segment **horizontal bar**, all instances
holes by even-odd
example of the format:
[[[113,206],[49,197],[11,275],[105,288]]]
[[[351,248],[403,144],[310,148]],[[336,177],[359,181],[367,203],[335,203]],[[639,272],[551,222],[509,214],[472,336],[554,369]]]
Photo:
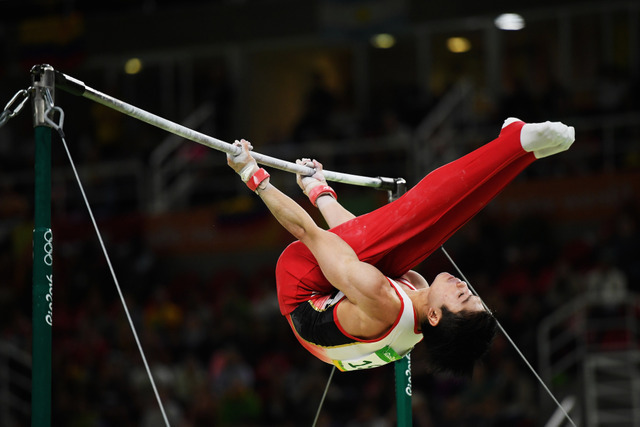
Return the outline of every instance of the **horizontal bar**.
[[[87,86],[81,81],[56,71],[56,87],[74,95],[82,96],[127,115],[184,138],[225,153],[235,155],[240,154],[240,148],[228,143],[193,130],[124,102],[100,92]],[[330,181],[392,191],[397,191],[398,180],[393,178],[373,177],[368,177],[324,170],[323,172],[326,179]],[[255,152],[251,153],[258,163],[288,172],[309,175],[314,174],[314,169]]]

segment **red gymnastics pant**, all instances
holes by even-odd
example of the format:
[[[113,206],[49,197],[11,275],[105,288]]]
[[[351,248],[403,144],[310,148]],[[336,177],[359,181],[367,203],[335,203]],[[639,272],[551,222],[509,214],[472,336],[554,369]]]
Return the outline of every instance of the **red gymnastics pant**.
[[[329,230],[339,236],[351,246],[361,261],[372,264],[388,277],[397,278],[416,266],[430,255],[477,213],[523,170],[535,160],[534,154],[523,150],[520,141],[520,133],[523,123],[515,122],[505,127],[495,140],[452,162],[433,171],[397,200],[373,211],[348,221]],[[276,268],[276,279],[280,309],[283,315],[287,315],[300,304],[309,300],[313,294],[330,294],[336,291],[323,275],[316,260],[305,245],[297,241],[287,247],[279,259]]]

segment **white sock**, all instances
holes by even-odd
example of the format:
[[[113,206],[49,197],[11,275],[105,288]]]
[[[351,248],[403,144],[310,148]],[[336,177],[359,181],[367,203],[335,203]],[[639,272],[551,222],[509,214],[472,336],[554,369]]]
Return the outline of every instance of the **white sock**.
[[[543,158],[562,151],[566,151],[575,140],[575,131],[573,127],[564,124],[560,122],[553,122],[548,121],[540,123],[525,123],[521,129],[520,138],[521,144],[524,150],[528,152],[534,152],[535,158]],[[503,128],[513,123],[522,120],[512,117],[506,119],[502,127]]]

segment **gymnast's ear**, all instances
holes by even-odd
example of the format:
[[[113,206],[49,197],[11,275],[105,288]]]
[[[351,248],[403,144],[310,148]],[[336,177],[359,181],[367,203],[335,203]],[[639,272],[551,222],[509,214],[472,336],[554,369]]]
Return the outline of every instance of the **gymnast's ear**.
[[[442,310],[428,305],[427,310],[427,320],[431,326],[435,326],[434,327],[438,325],[442,316]]]

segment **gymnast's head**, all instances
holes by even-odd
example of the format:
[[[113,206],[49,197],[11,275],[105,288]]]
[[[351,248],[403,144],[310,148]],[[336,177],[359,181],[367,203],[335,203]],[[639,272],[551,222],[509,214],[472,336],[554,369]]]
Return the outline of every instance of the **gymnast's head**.
[[[458,376],[471,377],[475,363],[486,354],[496,333],[497,322],[493,315],[486,310],[479,297],[472,294],[466,283],[448,273],[440,273],[433,281],[426,294],[426,302],[421,322],[421,327],[426,347],[427,363],[432,371],[448,373]]]

